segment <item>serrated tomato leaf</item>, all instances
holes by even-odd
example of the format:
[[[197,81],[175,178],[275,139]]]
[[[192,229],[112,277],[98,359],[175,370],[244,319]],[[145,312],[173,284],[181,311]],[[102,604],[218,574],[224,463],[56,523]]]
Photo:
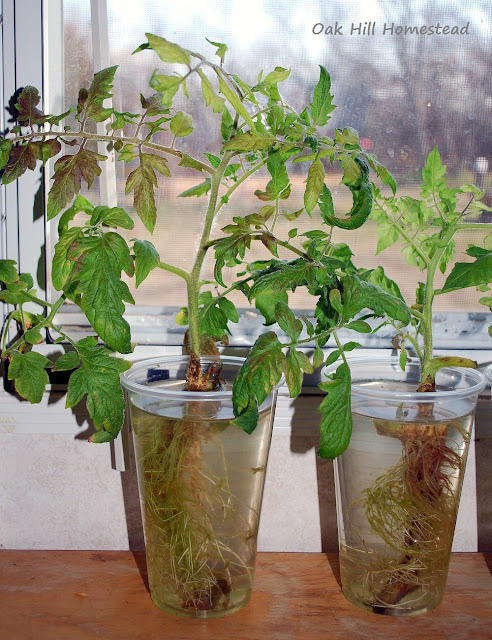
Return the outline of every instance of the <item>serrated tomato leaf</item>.
[[[37,403],[41,402],[44,390],[49,381],[48,375],[45,369],[50,365],[50,361],[46,357],[39,353],[32,351],[25,353],[15,351],[12,355],[8,370],[8,380],[15,380],[15,388],[20,395],[32,403]]]
[[[344,362],[337,369],[332,379],[318,385],[321,390],[328,393],[318,409],[321,413],[320,439],[319,456],[325,459],[333,459],[340,455],[347,447],[350,441],[352,430],[351,399],[351,380],[350,369]]]
[[[447,278],[443,287],[440,293],[444,293],[473,286],[487,285],[492,282],[492,251],[482,250],[478,253],[474,252],[472,247],[468,249],[467,253],[477,258],[474,262],[467,263],[459,262],[455,264],[451,272]]]
[[[378,286],[369,282],[365,282],[355,274],[353,275],[346,275],[343,279],[343,317],[345,321],[349,320],[355,316],[364,309],[371,309],[379,316],[383,317],[386,315],[394,319],[402,322],[409,323],[411,319],[411,315],[409,309],[403,301],[395,296],[385,291]]]
[[[103,101],[112,97],[111,91],[117,66],[113,66],[102,70],[95,74],[88,90],[83,89],[79,92],[78,109],[77,107],[78,118],[87,117],[97,122],[101,122],[107,119],[113,112],[113,108],[104,108]]]
[[[99,336],[113,349],[122,353],[130,353],[132,350],[130,338],[130,328],[123,316],[125,309],[124,302],[134,304],[133,298],[126,283],[120,279],[121,271],[132,272],[133,264],[128,247],[124,239],[116,233],[109,232],[101,235],[79,238],[76,245],[72,246],[67,259],[76,263],[76,268],[71,273],[64,287],[65,292],[68,298],[79,303],[81,309]]]
[[[133,249],[135,266],[136,288],[146,279],[150,272],[159,265],[160,259],[159,255],[153,244],[146,240],[137,240],[134,241]]]
[[[322,126],[326,124],[330,118],[329,114],[336,108],[332,103],[333,96],[330,92],[331,88],[331,81],[329,73],[324,66],[320,65],[320,77],[313,94],[313,98],[310,106],[311,116],[313,127]]]
[[[41,98],[37,89],[32,86],[26,85],[21,92],[15,106],[18,111],[18,118],[19,122],[30,126],[43,124],[47,118],[41,110],[37,108]]]
[[[152,233],[154,229],[156,221],[156,210],[154,190],[158,185],[156,171],[168,177],[171,175],[167,164],[167,159],[156,154],[141,153],[140,156],[140,165],[128,175],[124,193],[128,194],[134,191],[134,205],[137,213],[148,230]]]
[[[14,181],[24,174],[27,169],[35,170],[38,158],[38,149],[35,142],[29,142],[29,143],[17,146],[12,149],[9,159],[4,169],[2,177],[2,184],[8,184]]]
[[[258,408],[268,396],[271,391],[279,382],[285,370],[286,358],[282,350],[282,345],[274,332],[268,332],[259,336],[234,381],[233,390],[233,404],[236,424],[250,433],[254,430],[258,416]]]
[[[106,157],[84,148],[80,150],[74,155],[67,155],[63,156],[56,161],[54,168],[53,183],[48,196],[47,213],[48,221],[53,218],[72,201],[73,197],[79,193],[83,179],[87,184],[88,188],[90,189],[95,178],[100,175],[101,171],[98,162],[106,159]]]
[[[7,284],[16,282],[19,278],[19,276],[16,267],[16,261],[8,259],[0,259],[0,281]]]
[[[98,346],[96,337],[90,336],[79,341],[76,346],[80,359],[80,367],[70,376],[66,403],[67,408],[75,406],[86,396],[86,403],[89,414],[93,421],[96,428],[108,434],[106,441],[113,439],[118,435],[124,421],[125,403],[123,393],[120,383],[120,374],[130,368],[131,363],[120,358],[112,357],[109,349],[103,346]],[[95,441],[102,441],[94,437]]]

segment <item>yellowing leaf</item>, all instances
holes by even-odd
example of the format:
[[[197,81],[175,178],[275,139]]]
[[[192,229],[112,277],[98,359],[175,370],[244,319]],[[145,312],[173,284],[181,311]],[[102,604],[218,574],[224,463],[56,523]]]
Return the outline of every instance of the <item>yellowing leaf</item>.
[[[49,378],[45,368],[51,364],[49,360],[43,355],[33,351],[22,353],[15,351],[12,355],[8,370],[8,380],[15,380],[15,387],[18,393],[32,403],[37,403],[41,402],[44,390],[49,381]]]

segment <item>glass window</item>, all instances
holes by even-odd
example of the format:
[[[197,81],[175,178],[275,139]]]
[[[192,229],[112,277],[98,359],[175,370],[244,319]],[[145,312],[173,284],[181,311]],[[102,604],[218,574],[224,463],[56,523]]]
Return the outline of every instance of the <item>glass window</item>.
[[[157,34],[213,58],[216,49],[205,40],[228,43],[225,66],[254,84],[258,70],[271,71],[275,66],[292,67],[291,77],[281,87],[287,101],[298,107],[307,105],[318,78],[318,64],[324,65],[331,74],[336,109],[331,125],[355,127],[366,146],[394,173],[402,193],[418,194],[419,170],[429,152],[437,145],[448,167],[453,185],[471,182],[489,190],[492,185],[489,169],[491,141],[492,89],[490,78],[492,22],[488,0],[433,2],[410,1],[397,4],[392,0],[362,0],[354,2],[306,0],[302,3],[278,0],[187,0],[164,4],[159,0],[107,0],[110,63],[119,65],[114,91],[114,105],[119,111],[139,111],[139,92],[146,93],[153,70],[164,66],[153,52],[130,53],[145,40],[145,31]],[[127,235],[150,238],[165,261],[186,268],[203,219],[204,205],[201,199],[176,196],[204,179],[199,173],[170,164],[172,179],[162,177],[158,198],[158,223],[152,239],[135,215],[135,229]],[[76,103],[78,87],[88,85],[93,72],[90,3],[85,0],[62,0],[64,48],[64,109]],[[165,340],[173,340],[173,310],[186,304],[180,279],[157,269],[135,293],[137,308],[129,311],[135,323],[157,328],[153,341],[166,323]],[[382,263],[388,275],[398,281],[407,300],[412,300],[420,272],[403,265],[398,247],[374,256],[377,240],[374,222],[351,235],[355,265],[372,267]],[[220,143],[214,136],[213,113],[205,108],[199,88],[190,84],[190,99],[180,98],[179,107],[192,114],[198,131],[181,141],[182,147],[194,156],[204,150],[216,154]],[[268,177],[262,173],[245,185],[225,209],[216,226],[217,230],[233,215],[243,215],[259,209],[259,202],[252,192],[264,188]],[[478,320],[485,311],[473,289],[436,299],[436,312],[474,314]],[[350,192],[339,185],[341,174],[333,167],[327,176],[339,215],[351,209]],[[119,162],[115,172],[118,204],[133,212],[131,196],[124,196],[124,183],[133,166]],[[304,165],[298,165],[292,174],[293,194],[287,205],[291,211],[302,206]],[[483,234],[479,229],[459,234],[458,253],[463,253],[469,243],[479,243]],[[308,312],[312,305],[310,298],[299,290],[293,298],[297,307]],[[304,213],[296,224],[301,232],[309,229],[314,222]],[[267,256],[259,246],[249,259]],[[162,321],[151,317],[161,310],[167,311]],[[248,302],[236,299],[245,310]],[[344,240],[342,231],[334,239]],[[211,277],[211,260],[206,275]]]

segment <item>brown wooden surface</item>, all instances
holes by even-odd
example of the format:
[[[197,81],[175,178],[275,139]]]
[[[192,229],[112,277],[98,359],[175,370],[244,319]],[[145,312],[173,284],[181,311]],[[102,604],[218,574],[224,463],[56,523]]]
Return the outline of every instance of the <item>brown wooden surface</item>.
[[[2,550],[0,554],[0,639],[5,640],[28,639],[39,640],[103,639],[236,640],[284,640],[325,639],[329,640],[390,639],[447,640],[492,639],[492,554],[453,554],[444,601],[436,611],[416,617],[397,619],[365,612],[348,603],[340,592],[337,555],[261,553],[258,557],[254,592],[250,603],[244,610],[225,618],[205,621],[177,619],[161,611],[153,604],[147,591],[144,556],[125,552],[22,551]]]

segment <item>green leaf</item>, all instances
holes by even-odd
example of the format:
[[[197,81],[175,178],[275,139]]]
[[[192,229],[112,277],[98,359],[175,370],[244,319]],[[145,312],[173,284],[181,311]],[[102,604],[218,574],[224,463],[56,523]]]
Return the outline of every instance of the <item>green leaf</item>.
[[[199,171],[203,171],[203,167],[201,163],[192,157],[182,151],[180,163],[179,161],[179,166],[195,169]]]
[[[228,225],[221,230],[227,233],[231,233],[231,235],[220,239],[214,243],[215,257],[214,276],[217,282],[222,286],[226,286],[222,277],[222,270],[228,262],[237,263],[245,257],[246,250],[250,248],[253,236],[249,225],[244,219],[237,217],[233,217],[235,225]]]
[[[54,168],[53,184],[48,194],[47,215],[49,221],[59,214],[62,209],[70,203],[75,195],[80,192],[82,178],[86,182],[89,189],[91,188],[95,177],[100,175],[101,169],[98,164],[98,161],[104,161],[106,157],[84,148],[78,151],[75,155],[67,155],[63,156],[56,161]]]
[[[154,188],[158,187],[156,171],[168,177],[171,175],[167,165],[167,159],[156,154],[140,153],[140,165],[134,170],[128,176],[125,188],[125,195],[134,192],[134,205],[137,213],[148,230],[152,233],[154,229],[156,221],[156,209],[154,193]]]
[[[228,318],[223,306],[219,304],[220,297],[214,297],[211,292],[207,291],[201,293],[200,298],[199,321],[201,333],[209,336],[215,339],[221,339],[225,333],[230,333],[228,329]],[[230,308],[226,305],[225,309],[229,313],[231,312]]]
[[[206,194],[210,191],[211,185],[211,178],[206,178],[203,182],[188,189],[178,195],[178,197],[192,197],[194,196],[199,197]]]
[[[267,273],[259,277],[252,286],[248,296],[250,301],[256,298],[258,295],[272,291],[276,292],[281,291],[290,290],[294,291],[298,286],[309,285],[314,282],[318,268],[309,261],[301,260],[297,260],[291,263],[278,263],[275,270]]]
[[[125,210],[119,207],[110,208],[105,206],[98,206],[93,209],[91,216],[90,225],[95,226],[100,225],[112,227],[120,227],[126,229],[133,229],[134,223],[131,217],[127,214]]]
[[[436,146],[429,155],[427,159],[426,164],[422,171],[422,176],[424,185],[422,185],[422,197],[429,197],[434,192],[439,192],[446,184],[444,177],[446,170],[446,166],[442,165],[441,157]]]
[[[265,319],[265,325],[270,325],[276,323],[275,314],[275,309],[277,302],[281,302],[288,303],[288,293],[284,290],[279,291],[270,291],[256,295],[254,299],[256,308],[258,309]]]
[[[29,141],[29,143],[17,146],[13,148],[10,154],[10,157],[4,169],[2,177],[2,184],[8,184],[18,179],[28,169],[35,170],[38,158],[38,149],[35,143]]]
[[[225,100],[217,94],[212,84],[203,71],[199,70],[198,72],[201,79],[201,86],[204,99],[207,106],[211,106],[214,113],[222,113],[224,109],[225,104]]]
[[[350,370],[347,364],[343,363],[337,369],[332,379],[318,385],[320,389],[328,394],[324,399],[318,410],[322,413],[319,456],[324,459],[332,459],[337,457],[347,448],[350,441],[352,429],[351,402],[351,379]]]
[[[362,320],[356,320],[344,325],[345,329],[356,331],[360,333],[367,333],[365,334],[371,333],[372,329],[370,325],[366,322]]]
[[[13,144],[12,140],[8,139],[4,139],[0,141],[0,170],[5,167],[9,159]]]
[[[323,365],[324,361],[324,353],[322,349],[317,345],[316,344],[315,350],[313,354],[313,369],[317,369]]]
[[[88,90],[83,89],[79,92],[79,96],[77,112],[77,119],[82,120],[85,116],[97,122],[102,122],[110,117],[112,113],[112,108],[104,108],[103,101],[112,97],[111,91],[117,66],[113,66],[102,70],[95,74]]]
[[[10,314],[13,319],[22,324],[28,329],[43,321],[44,319],[43,315],[30,313],[23,309],[16,309]]]
[[[376,173],[380,178],[382,182],[391,188],[393,194],[396,194],[397,186],[396,180],[386,167],[381,164],[373,154],[366,153],[365,156],[368,161],[370,166]]]
[[[37,147],[38,158],[42,161],[43,165],[50,159],[60,153],[62,148],[60,143],[58,139],[53,139],[45,141],[41,141],[34,143]]]
[[[120,374],[130,368],[131,363],[116,357],[111,357],[111,351],[105,347],[97,346],[97,339],[91,336],[79,341],[76,346],[81,362],[80,366],[70,377],[66,402],[66,408],[74,407],[86,396],[87,408],[97,430],[101,429],[112,436],[108,439],[112,439],[118,435],[123,423],[125,408],[125,402],[120,382]]]
[[[447,278],[441,292],[444,293],[465,288],[472,286],[489,285],[492,281],[492,251],[484,250],[478,247],[470,246],[467,251],[468,255],[474,255],[474,249],[479,249],[480,253],[475,253],[476,259],[474,262],[468,263],[459,262],[455,264],[451,272]]]
[[[174,96],[182,85],[185,92],[185,82],[183,77],[179,76],[171,76],[159,74],[155,70],[150,81],[150,86],[157,92],[160,97],[161,108],[164,108],[164,112],[168,112],[173,100]]]
[[[178,45],[169,41],[164,38],[148,33],[145,33],[148,40],[148,47],[152,48],[163,62],[184,64],[189,66],[190,62],[190,56],[189,52]]]
[[[244,120],[248,124],[252,130],[255,130],[255,124],[243,103],[234,89],[228,84],[225,81],[222,77],[219,77],[219,86],[221,92],[231,105],[234,109]]]
[[[285,369],[286,358],[282,350],[282,346],[274,332],[268,332],[259,336],[234,381],[233,390],[233,404],[236,424],[250,433],[255,429],[258,413],[258,408],[267,397],[274,387],[278,384]]]
[[[328,356],[326,360],[326,366],[329,366],[334,363],[340,358],[341,354],[340,350],[338,349],[333,350]]]
[[[239,314],[234,304],[228,299],[221,295],[218,299],[218,305],[224,313],[228,320],[234,323],[239,323]]]
[[[122,353],[130,353],[132,349],[130,338],[130,328],[123,316],[125,309],[123,302],[135,303],[126,283],[120,279],[121,271],[132,272],[133,264],[128,247],[124,239],[114,232],[108,232],[102,235],[81,238],[69,258],[77,262],[77,269],[72,272],[64,290],[69,299],[76,301],[99,336],[113,349]]]
[[[55,252],[52,264],[52,284],[58,292],[63,289],[73,271],[76,269],[77,264],[70,256],[72,250],[76,248],[78,244],[83,237],[83,229],[80,227],[72,227],[61,235],[55,247]]]
[[[69,351],[58,357],[58,358],[52,367],[53,371],[69,371],[76,368],[81,364],[81,360],[77,351]]]
[[[136,287],[138,287],[147,277],[150,272],[159,265],[160,259],[159,255],[153,244],[146,240],[140,240],[136,239],[133,246],[135,266]]]
[[[173,117],[170,122],[170,130],[173,135],[177,137],[185,137],[191,134],[194,129],[192,122],[192,117],[188,114],[182,111],[178,111]]]
[[[355,275],[346,275],[343,279],[343,316],[346,321],[352,318],[364,309],[371,309],[379,316],[383,316],[387,315],[394,319],[408,324],[411,319],[410,311],[404,302],[398,298],[384,291],[379,287],[369,282],[364,281]]]
[[[339,163],[343,170],[343,177],[342,182],[347,185],[359,184],[361,179],[361,169],[359,164],[356,159],[348,155],[340,155],[338,159]]]
[[[346,148],[353,149],[360,149],[360,143],[358,134],[356,130],[351,127],[347,127],[342,129],[335,129],[335,140],[336,144]]]
[[[33,351],[22,353],[15,351],[12,355],[8,370],[8,380],[15,380],[15,387],[17,392],[31,403],[37,403],[41,402],[46,385],[49,383],[49,378],[45,368],[51,364],[45,356]]]
[[[230,139],[233,129],[234,121],[226,106],[224,106],[222,113],[221,124],[220,128],[222,140],[226,142]]]
[[[312,101],[310,107],[312,125],[316,127],[325,125],[330,118],[329,114],[337,107],[332,104],[333,96],[330,92],[331,86],[331,81],[329,73],[324,66],[320,65],[320,77],[318,83],[315,88]]]
[[[249,131],[243,134],[239,134],[228,140],[224,145],[224,149],[240,151],[256,151],[269,148],[277,142],[276,138],[272,136],[267,136],[255,131]]]
[[[268,73],[262,81],[262,84],[269,85],[276,85],[280,82],[284,81],[290,76],[291,70],[285,68],[277,66],[273,71]]]
[[[329,301],[331,305],[335,310],[336,311],[341,314],[343,311],[342,307],[341,294],[339,290],[337,289],[331,289],[329,292]]]
[[[29,329],[24,335],[24,339],[28,344],[35,345],[40,344],[44,342],[44,338],[42,334],[40,329],[44,327],[39,328],[36,326]]]
[[[206,39],[207,41],[214,46],[218,47],[216,54],[220,59],[222,64],[223,63],[225,58],[225,54],[228,49],[227,45],[223,43],[220,43],[212,41],[207,38]]]
[[[285,364],[285,378],[287,386],[289,390],[289,396],[293,398],[297,397],[301,391],[302,387],[303,375],[300,360],[298,357],[299,352],[294,349],[290,349]]]
[[[367,282],[370,282],[378,286],[386,292],[404,301],[403,296],[396,282],[387,277],[382,266],[380,266],[375,269],[368,270],[360,274],[361,279]]]
[[[308,172],[306,188],[304,196],[304,207],[309,215],[317,204],[324,184],[325,172],[322,162],[318,159],[313,162],[310,166]]]
[[[285,302],[279,301],[275,307],[275,317],[277,322],[280,327],[290,338],[294,343],[302,332],[302,322],[296,318],[294,314]]]
[[[37,107],[41,99],[38,91],[35,87],[27,85],[23,89],[18,98],[18,100],[15,106],[18,111],[18,121],[26,124],[26,125],[31,126],[43,124],[47,118]]]
[[[8,259],[0,259],[0,281],[6,283],[11,283],[16,282],[19,278],[19,276],[15,265],[17,264],[16,261]]]
[[[270,155],[267,161],[267,167],[272,179],[267,183],[266,191],[274,197],[272,199],[281,198],[289,186],[289,178],[285,164],[285,161],[280,151],[276,151]]]
[[[405,371],[406,366],[408,358],[408,353],[404,346],[401,346],[399,360],[399,364],[402,371]]]

